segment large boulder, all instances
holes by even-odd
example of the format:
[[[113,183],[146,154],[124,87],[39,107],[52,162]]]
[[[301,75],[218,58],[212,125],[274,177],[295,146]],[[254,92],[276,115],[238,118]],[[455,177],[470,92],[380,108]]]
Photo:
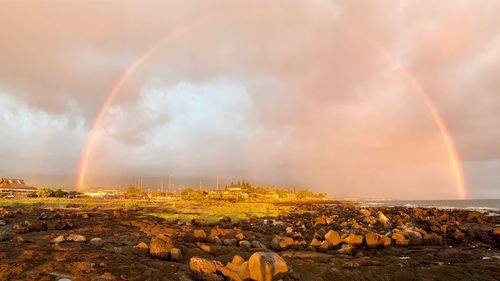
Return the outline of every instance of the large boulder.
[[[405,229],[404,232],[405,234],[409,239],[410,244],[415,246],[419,246],[423,245],[423,238],[421,233],[413,230],[411,229]]]
[[[331,230],[325,235],[325,240],[333,247],[337,246],[341,243],[341,239],[339,233],[335,231]]]
[[[226,277],[231,280],[236,281],[242,281],[250,279],[250,274],[249,269],[248,262],[245,262],[243,258],[237,255],[236,254],[231,262],[230,262],[224,267],[220,269],[221,273]]]
[[[151,256],[157,258],[165,260],[168,259],[171,251],[174,246],[173,241],[168,237],[162,234],[161,234],[151,239],[150,246],[149,245],[150,250],[149,251]]]
[[[261,281],[271,281],[276,275],[280,274],[284,274],[288,272],[288,267],[285,261],[282,257],[275,253],[269,252],[258,252],[253,254],[250,258],[248,262],[250,276],[252,280]]]
[[[360,246],[363,242],[363,236],[359,235],[358,235],[351,233],[350,235],[345,238],[344,237],[344,242],[350,245],[355,247]]]
[[[192,257],[189,262],[189,267],[191,271],[196,278],[200,280],[213,281],[221,281],[225,279],[221,276],[217,275],[217,272],[223,267],[220,262],[199,257]]]

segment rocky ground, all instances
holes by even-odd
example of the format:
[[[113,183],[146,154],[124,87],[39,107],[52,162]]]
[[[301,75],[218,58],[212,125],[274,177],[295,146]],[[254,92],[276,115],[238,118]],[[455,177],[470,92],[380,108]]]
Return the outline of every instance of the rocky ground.
[[[311,204],[292,205],[293,211],[285,216],[232,223],[228,217],[221,218],[219,223],[209,224],[199,218],[190,222],[170,221],[148,216],[152,211],[161,213],[161,207],[149,207],[130,209],[104,209],[68,208],[60,209],[29,207],[6,207],[0,209],[0,280],[269,280],[273,279],[295,280],[500,280],[500,217],[470,211],[411,208],[375,208],[363,209],[347,203]]]

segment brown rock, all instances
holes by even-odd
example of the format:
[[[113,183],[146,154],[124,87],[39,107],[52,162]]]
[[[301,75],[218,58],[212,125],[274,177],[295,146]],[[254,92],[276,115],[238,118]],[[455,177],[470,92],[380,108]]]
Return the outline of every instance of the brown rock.
[[[276,250],[284,250],[289,248],[294,242],[293,238],[280,236],[275,236],[271,242],[271,247]]]
[[[340,236],[338,233],[338,232],[330,230],[325,236],[326,241],[333,247],[334,247],[338,246],[341,242]]]
[[[383,224],[387,224],[389,223],[389,219],[383,214],[384,213],[380,211],[377,213],[378,219],[378,221]]]
[[[433,246],[438,246],[443,245],[443,238],[435,233],[429,233],[423,236],[423,238],[425,244]]]
[[[372,249],[376,249],[380,247],[383,243],[382,237],[376,233],[370,232],[365,235],[365,241],[367,245],[368,248]]]
[[[201,280],[213,281],[221,281],[225,279],[223,277],[216,274],[223,266],[220,262],[199,257],[192,257],[189,262],[189,267],[195,277]]]
[[[141,242],[133,248],[133,253],[139,256],[145,257],[148,256],[149,252],[149,247],[146,243],[142,242]]]
[[[313,238],[310,244],[310,246],[314,247],[318,247],[320,244],[321,243],[318,239],[314,238]]]
[[[249,269],[248,262],[245,262],[243,258],[237,255],[235,255],[232,261],[228,263],[225,267],[221,268],[220,270],[223,275],[231,280],[237,281],[241,281],[250,279],[250,274]]]
[[[248,264],[251,280],[262,281],[271,281],[276,275],[281,274],[288,272],[288,267],[284,259],[279,256],[278,254],[270,252],[257,252],[252,255],[249,260]]]
[[[207,235],[203,229],[197,229],[193,231],[193,235],[197,241],[204,241],[207,237]]]
[[[349,244],[350,245],[355,247],[360,246],[363,242],[363,236],[360,235],[356,235],[352,233],[349,236],[344,239],[344,242]]]
[[[155,257],[161,259],[168,259],[169,256],[172,248],[174,247],[173,241],[168,237],[164,235],[160,234],[152,239],[150,245],[150,253],[152,257]]]
[[[79,242],[86,242],[87,240],[85,236],[77,234],[71,234],[66,237],[66,241]]]
[[[182,253],[180,249],[176,248],[172,248],[170,253],[171,259],[172,261],[176,262],[180,262],[182,259]]]

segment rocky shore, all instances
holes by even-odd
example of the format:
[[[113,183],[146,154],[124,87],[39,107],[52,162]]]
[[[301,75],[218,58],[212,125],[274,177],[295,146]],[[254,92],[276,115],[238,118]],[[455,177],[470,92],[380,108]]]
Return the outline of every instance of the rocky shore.
[[[137,208],[84,208],[0,207],[0,280],[280,280],[498,280],[500,273],[500,216],[464,210],[443,210],[431,208],[381,207],[360,208],[347,202],[293,204],[288,214],[274,218],[253,218],[247,221],[234,222],[228,217],[221,217],[218,223],[209,223],[199,218],[188,221],[170,221],[146,215],[152,212],[162,212],[161,206]]]

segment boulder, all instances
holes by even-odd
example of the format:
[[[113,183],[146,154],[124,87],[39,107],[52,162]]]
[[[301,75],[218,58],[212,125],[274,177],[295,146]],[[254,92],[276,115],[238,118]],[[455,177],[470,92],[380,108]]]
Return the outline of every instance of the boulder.
[[[248,250],[252,248],[252,244],[248,241],[244,240],[239,242],[239,246],[243,248]]]
[[[421,233],[410,229],[405,229],[404,232],[405,234],[409,239],[410,244],[415,246],[419,246],[423,245],[423,238]]]
[[[92,246],[97,247],[102,247],[104,245],[104,241],[100,238],[98,237],[94,237],[96,238],[92,238],[89,242]]]
[[[51,244],[52,243],[56,244],[61,243],[65,241],[65,239],[64,235],[60,235],[51,240]]]
[[[271,281],[276,275],[280,274],[284,274],[288,272],[288,267],[284,259],[275,253],[269,252],[258,252],[253,254],[250,258],[248,262],[248,266],[250,274],[251,280],[262,281]]]
[[[238,240],[236,239],[223,239],[222,241],[223,245],[230,246],[237,246],[238,244]]]
[[[55,229],[58,230],[68,230],[74,228],[74,223],[72,221],[68,221],[58,220],[55,224]]]
[[[341,243],[341,239],[339,234],[338,233],[338,232],[330,230],[325,236],[325,240],[333,247],[337,246]]]
[[[189,262],[189,267],[191,271],[196,278],[201,280],[212,281],[212,280],[216,281],[220,280],[221,281],[225,279],[221,276],[217,275],[217,272],[223,267],[220,262],[199,257],[192,257]]]
[[[196,240],[202,242],[200,241],[204,241],[207,237],[207,235],[203,229],[197,229],[193,231],[193,235]]]
[[[235,237],[238,241],[240,241],[244,240],[244,234],[240,232],[236,234]]]
[[[182,259],[182,253],[180,249],[176,248],[172,248],[170,253],[171,259],[172,261],[176,262],[180,262]]]
[[[235,256],[234,256],[232,261],[230,262],[224,267],[220,269],[221,273],[226,277],[231,280],[236,281],[241,281],[248,280],[250,279],[250,275],[248,262],[245,262],[243,258],[237,255]]]
[[[352,233],[350,234],[345,239],[344,237],[344,242],[350,245],[355,247],[360,246],[363,242],[363,236],[359,235],[357,235]]]
[[[150,255],[153,257],[165,260],[169,257],[171,250],[174,246],[173,241],[168,237],[162,234],[161,234],[153,238],[152,239],[150,245]]]
[[[318,239],[314,238],[313,238],[310,244],[310,246],[314,247],[318,247],[321,243]]]
[[[66,237],[66,241],[78,242],[82,242],[82,243],[87,241],[86,237],[82,235],[76,234],[71,234]]]
[[[377,213],[378,221],[383,224],[385,224],[383,225],[389,224],[389,220],[384,214],[382,211],[380,211]]]
[[[323,252],[325,252],[329,250],[330,246],[330,244],[326,241],[322,241],[318,246],[318,248],[317,246],[318,251]]]
[[[133,253],[139,256],[144,257],[148,256],[149,252],[149,247],[146,243],[142,242],[141,242],[133,248]]]
[[[5,241],[7,241],[13,238],[13,235],[9,232],[5,231],[1,231],[3,232],[0,232],[0,242]]]
[[[383,241],[381,236],[375,233],[371,232],[370,232],[365,235],[365,241],[369,249],[376,249],[380,247],[383,245]]]
[[[252,248],[255,248],[266,249],[266,246],[259,241],[257,240],[255,240],[251,242]]]
[[[313,226],[314,227],[325,225],[327,224],[326,218],[322,216],[315,218],[315,222]]]
[[[435,233],[429,233],[425,235],[424,234],[423,239],[426,245],[436,246],[440,246],[443,245],[443,238]]]
[[[492,228],[491,234],[492,238],[497,242],[500,242],[500,228],[494,228],[493,230]]]
[[[292,246],[294,242],[294,239],[290,237],[276,236],[275,236],[271,242],[271,248],[273,248],[275,250],[285,250]]]

